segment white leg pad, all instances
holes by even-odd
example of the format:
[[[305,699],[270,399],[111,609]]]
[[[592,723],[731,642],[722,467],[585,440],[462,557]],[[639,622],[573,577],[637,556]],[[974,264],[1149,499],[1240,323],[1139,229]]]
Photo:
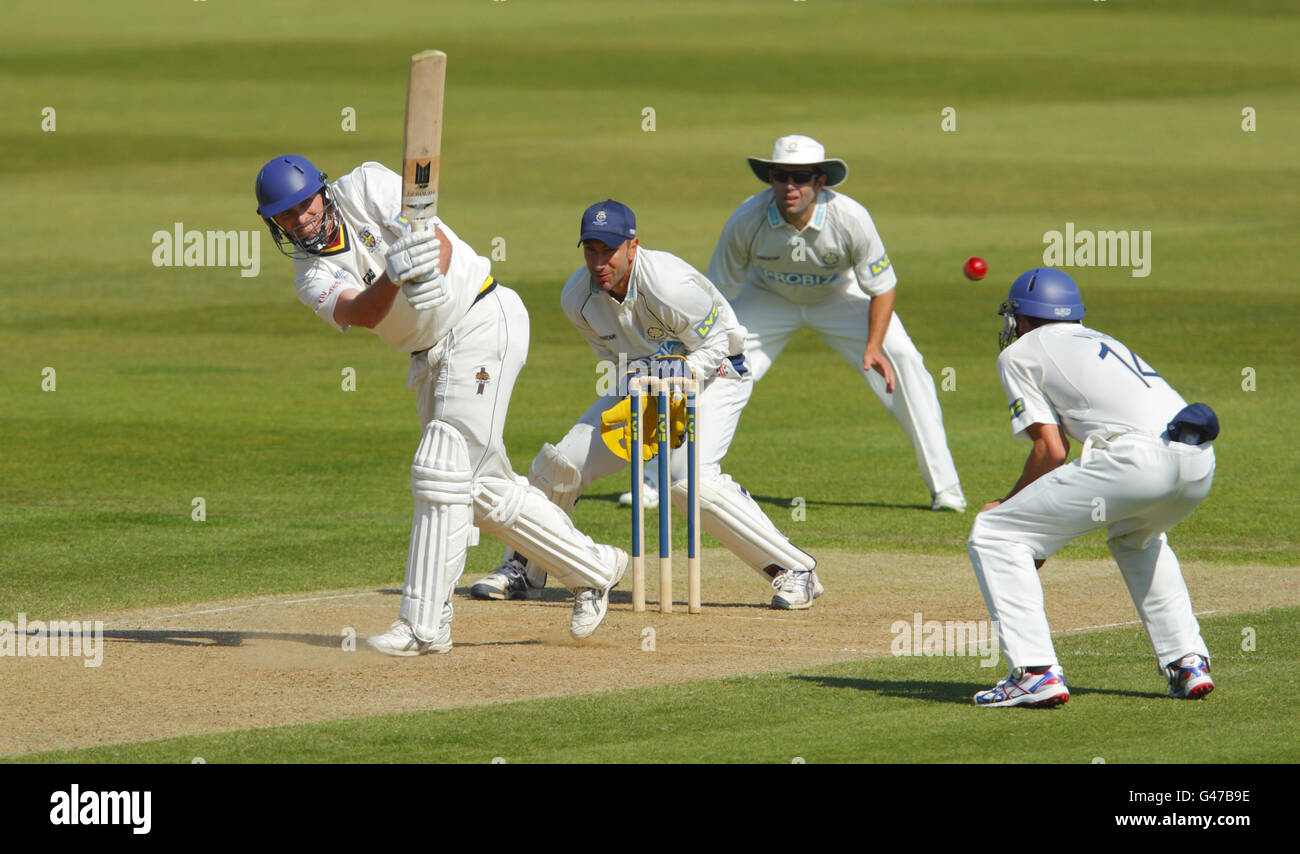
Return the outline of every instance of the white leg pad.
[[[814,558],[796,547],[781,533],[748,493],[726,474],[714,477],[702,477],[699,486],[700,517],[702,530],[708,533],[769,581],[773,577],[766,572],[767,567],[775,565],[782,569],[808,571],[814,569],[816,562]],[[685,514],[687,496],[686,483],[674,482],[672,493],[674,506]]]
[[[475,481],[473,494],[475,518],[484,531],[504,542],[509,549],[528,559],[533,566],[555,576],[567,589],[604,588],[612,582],[617,552],[613,547],[596,543],[576,528],[567,514],[535,486],[524,486],[512,480],[496,477],[485,477]]]
[[[417,638],[423,641],[434,640],[443,622],[449,622],[451,594],[464,569],[467,549],[471,541],[477,542],[477,532],[473,527],[472,475],[466,442],[459,432],[444,422],[434,420],[428,423],[412,464],[412,488],[414,499],[414,512],[400,615],[410,623]]]

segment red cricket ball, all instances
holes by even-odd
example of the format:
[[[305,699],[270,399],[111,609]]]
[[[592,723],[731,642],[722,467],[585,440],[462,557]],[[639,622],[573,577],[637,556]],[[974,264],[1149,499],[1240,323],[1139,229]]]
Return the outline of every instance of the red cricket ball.
[[[987,273],[987,265],[985,261],[978,257],[971,257],[965,262],[963,270],[966,277],[972,281],[978,281],[984,278]]]

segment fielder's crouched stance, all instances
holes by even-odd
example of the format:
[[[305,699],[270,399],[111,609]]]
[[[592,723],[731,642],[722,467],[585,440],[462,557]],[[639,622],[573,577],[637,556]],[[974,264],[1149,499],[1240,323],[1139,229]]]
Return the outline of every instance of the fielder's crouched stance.
[[[412,462],[413,521],[399,618],[385,634],[368,639],[371,647],[398,657],[451,651],[452,592],[465,566],[467,548],[478,540],[474,524],[531,559],[577,594],[570,630],[578,638],[590,635],[605,616],[609,591],[621,578],[629,558],[620,548],[597,544],[576,529],[567,515],[511,470],[502,437],[510,397],[530,343],[528,315],[518,295],[492,278],[490,264],[435,217],[426,230],[411,232],[400,217],[401,177],[376,162],[366,163],[332,184],[305,158],[289,154],[268,162],[257,177],[258,210],[281,249],[295,259],[295,285],[301,301],[342,332],[354,324],[371,328],[382,340],[410,356],[409,389],[415,393],[423,435]]]
[[[689,375],[699,380],[700,517],[702,529],[731,550],[776,589],[772,608],[807,609],[824,591],[814,571],[815,559],[790,543],[742,487],[721,471],[721,461],[748,395],[729,394],[727,386],[750,382],[742,356],[745,334],[725,300],[704,276],[673,254],[639,247],[633,211],[610,199],[587,208],[581,222],[581,240],[587,263],[570,277],[561,296],[563,310],[600,358],[615,364],[632,359],[631,367],[660,374]],[[545,445],[532,464],[529,480],[568,514],[591,481],[618,472],[639,449],[630,449],[626,437],[626,388],[619,388],[611,395],[595,401],[558,445]],[[545,585],[544,567],[507,549],[502,566],[470,588],[472,596],[485,599],[534,598]],[[686,504],[685,454],[673,455],[673,504],[684,513]]]
[[[1019,480],[1005,499],[989,503],[977,517],[968,541],[969,556],[1012,673],[996,686],[973,696],[975,705],[1049,707],[1068,701],[1068,689],[1052,643],[1036,567],[1074,538],[1106,526],[1109,546],[1144,625],[1172,697],[1198,700],[1213,690],[1208,650],[1201,636],[1177,558],[1167,542],[1166,532],[1193,512],[1210,490],[1215,466],[1212,440],[1218,435],[1218,419],[1206,404],[1188,405],[1154,369],[1118,341],[1079,323],[1085,311],[1077,286],[1067,274],[1051,268],[1037,268],[1017,278],[999,312],[1006,317],[997,367],[1009,401],[1013,434],[1035,443]],[[1083,443],[1080,459],[1067,466],[1068,435]]]

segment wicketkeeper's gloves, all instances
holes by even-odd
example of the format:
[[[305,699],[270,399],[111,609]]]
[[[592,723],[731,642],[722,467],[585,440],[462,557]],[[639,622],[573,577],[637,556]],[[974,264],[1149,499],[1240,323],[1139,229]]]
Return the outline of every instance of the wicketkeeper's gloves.
[[[658,357],[639,364],[625,375],[622,388],[625,396],[602,413],[601,437],[612,453],[624,460],[631,460],[631,442],[630,429],[631,399],[626,393],[633,378],[658,377],[694,377],[685,357],[673,355]],[[658,452],[657,430],[659,417],[658,396],[648,391],[643,383],[642,388],[646,403],[643,414],[640,441],[643,460],[649,462]],[[672,448],[680,448],[685,439],[686,423],[686,399],[678,386],[669,393],[668,429]]]

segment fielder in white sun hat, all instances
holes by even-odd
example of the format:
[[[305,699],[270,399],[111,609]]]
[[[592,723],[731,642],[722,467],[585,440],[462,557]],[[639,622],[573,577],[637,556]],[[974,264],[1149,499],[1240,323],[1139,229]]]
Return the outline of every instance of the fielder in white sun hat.
[[[769,183],[769,172],[772,167],[808,166],[819,170],[827,176],[826,186],[834,186],[843,182],[848,176],[848,166],[842,159],[825,157],[824,147],[818,142],[810,137],[801,135],[790,135],[776,139],[771,160],[757,157],[748,157],[748,162],[755,175],[764,183]]]

